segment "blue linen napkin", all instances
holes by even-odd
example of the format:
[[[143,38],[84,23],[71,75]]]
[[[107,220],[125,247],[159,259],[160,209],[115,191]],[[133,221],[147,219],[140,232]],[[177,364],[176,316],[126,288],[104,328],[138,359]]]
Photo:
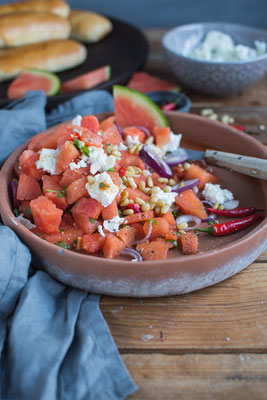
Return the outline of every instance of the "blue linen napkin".
[[[99,296],[66,286],[53,279],[46,272],[33,270],[30,266],[31,256],[29,250],[8,227],[0,226],[0,363],[1,388],[0,399],[5,400],[112,400],[124,399],[137,389],[121,359],[108,327],[99,308]],[[6,110],[0,110],[0,125],[5,128],[0,135],[0,160],[2,161],[20,144],[49,125],[73,118],[78,113],[82,115],[112,110],[112,97],[105,91],[93,91],[74,98],[52,111],[46,121],[45,110],[46,99],[42,92],[30,92],[24,99],[13,102]],[[16,136],[17,142],[9,139]]]

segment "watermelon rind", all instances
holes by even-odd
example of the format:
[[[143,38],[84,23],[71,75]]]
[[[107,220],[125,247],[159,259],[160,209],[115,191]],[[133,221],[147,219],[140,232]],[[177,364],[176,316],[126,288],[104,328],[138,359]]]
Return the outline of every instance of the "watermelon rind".
[[[145,113],[149,115],[154,121],[154,125],[160,127],[165,127],[169,125],[167,119],[157,104],[153,102],[150,98],[134,89],[131,89],[127,87],[118,85],[113,85],[113,93],[114,103],[116,102],[116,98],[124,98],[128,100],[132,103],[143,109]],[[115,109],[115,115],[117,120],[116,111],[116,106]]]
[[[32,75],[37,75],[45,77],[50,80],[51,84],[52,84],[51,87],[50,91],[46,94],[49,96],[53,96],[57,94],[59,92],[61,84],[60,78],[55,74],[44,70],[38,69],[26,68],[28,69],[24,69],[21,74],[25,73],[23,72],[34,74]]]
[[[105,67],[106,77],[106,81],[110,79],[111,77],[111,66],[110,65],[106,65]]]

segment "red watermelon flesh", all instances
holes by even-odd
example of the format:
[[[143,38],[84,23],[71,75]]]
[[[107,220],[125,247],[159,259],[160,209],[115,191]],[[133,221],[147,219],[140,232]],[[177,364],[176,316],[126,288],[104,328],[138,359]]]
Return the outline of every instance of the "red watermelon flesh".
[[[111,67],[107,65],[86,73],[63,83],[61,87],[61,92],[64,93],[82,90],[92,89],[91,88],[104,82],[110,79],[111,75]]]
[[[142,93],[146,93],[152,91],[179,91],[180,87],[179,86],[160,78],[156,77],[144,72],[135,72],[126,86],[130,88],[134,89]]]
[[[7,95],[8,99],[17,99],[23,97],[28,91],[35,90],[43,90],[46,95],[55,95],[58,91],[60,87],[60,81],[58,77],[54,74],[46,71],[32,70],[28,70],[21,73],[16,79],[12,81],[7,90]]]

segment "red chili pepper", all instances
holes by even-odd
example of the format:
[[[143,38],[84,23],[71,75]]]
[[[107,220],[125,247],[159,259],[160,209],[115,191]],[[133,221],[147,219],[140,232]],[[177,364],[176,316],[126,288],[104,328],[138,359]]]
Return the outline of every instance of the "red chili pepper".
[[[164,105],[160,106],[161,109],[165,111],[168,111],[175,110],[176,106],[177,105],[173,102],[169,102],[171,103],[168,103]]]
[[[122,177],[125,176],[126,172],[126,168],[124,167],[123,167],[119,170],[119,174],[121,178]]]
[[[243,132],[246,132],[247,128],[246,130],[246,127],[240,125],[234,124],[229,124],[230,126],[234,128]]]
[[[211,235],[216,236],[224,236],[243,229],[254,222],[262,218],[262,216],[258,214],[254,214],[243,218],[219,224],[215,224],[206,229],[195,229],[195,231],[198,231],[205,232]]]
[[[128,204],[127,207],[128,208],[133,210],[135,214],[136,213],[140,213],[141,212],[141,208],[139,204],[133,203],[135,204]]]
[[[207,208],[207,212],[208,211],[215,214],[225,216],[229,216],[244,217],[253,214],[257,211],[261,211],[262,210],[257,210],[253,207],[245,207],[241,208],[238,208],[230,210],[224,210],[209,208]]]

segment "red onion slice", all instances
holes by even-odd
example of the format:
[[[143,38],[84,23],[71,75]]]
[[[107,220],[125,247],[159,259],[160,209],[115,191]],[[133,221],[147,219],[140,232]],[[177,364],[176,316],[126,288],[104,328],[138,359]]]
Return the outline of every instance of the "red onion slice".
[[[123,136],[123,131],[121,127],[115,122],[116,123],[114,123],[117,129],[121,136],[122,138]]]
[[[180,193],[189,189],[191,189],[195,186],[197,186],[200,180],[198,179],[194,179],[190,180],[184,181],[184,186],[180,187],[179,188],[179,184],[176,185],[172,187],[172,192]]]
[[[185,223],[190,224],[188,223],[193,222],[196,224],[193,226],[189,226],[183,230],[188,231],[194,229],[200,225],[202,221],[200,218],[194,215],[190,215],[186,214],[179,216],[176,220],[176,225],[181,223]]]
[[[142,243],[147,240],[148,240],[152,232],[153,228],[153,222],[150,221],[150,225],[149,230],[146,236],[141,240],[136,241],[132,244],[136,245],[137,244]]]
[[[225,202],[223,205],[224,209],[227,210],[231,210],[237,208],[239,204],[239,201],[237,200],[232,200]]]
[[[214,221],[216,217],[216,215],[212,213],[213,214],[210,214],[207,218],[203,219],[202,218],[202,222],[207,222]]]
[[[204,206],[209,206],[207,207],[213,208],[213,204],[209,201],[205,200],[203,200],[201,201]]]
[[[145,127],[143,126],[137,125],[135,125],[133,126],[143,131],[147,136],[148,137],[152,136],[151,132]]]
[[[165,158],[165,162],[171,167],[173,167],[179,164],[182,164],[188,160],[188,156],[186,151],[184,149],[180,148],[176,151],[171,153]]]
[[[127,247],[123,249],[120,254],[125,255],[132,257],[134,257],[131,261],[135,262],[139,261],[143,261],[143,257],[141,255],[137,250],[130,248]]]
[[[12,178],[11,182],[12,196],[13,206],[14,208],[18,208],[19,206],[19,201],[17,199],[17,195],[18,183],[17,179],[13,178]]]
[[[151,169],[157,173],[160,177],[171,178],[172,174],[172,172],[170,168],[166,162],[148,146],[146,145],[145,144],[139,153],[139,156]]]

